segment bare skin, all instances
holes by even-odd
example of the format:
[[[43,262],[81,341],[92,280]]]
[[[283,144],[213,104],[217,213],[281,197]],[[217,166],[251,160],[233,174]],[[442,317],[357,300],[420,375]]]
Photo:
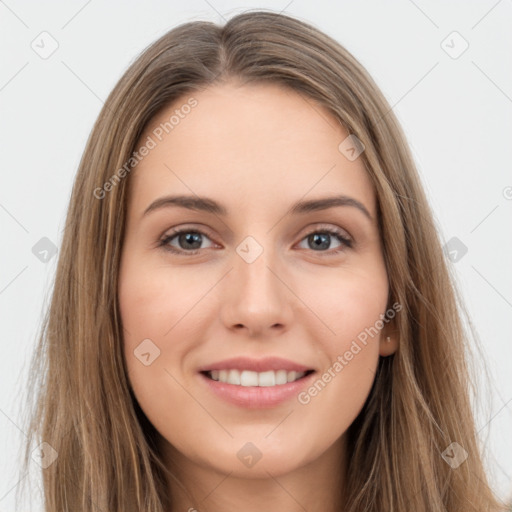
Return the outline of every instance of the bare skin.
[[[398,348],[391,321],[348,359],[345,355],[359,334],[372,326],[386,313],[389,284],[378,230],[375,193],[361,158],[350,161],[337,147],[349,135],[324,108],[296,93],[273,85],[240,85],[229,82],[184,97],[153,119],[140,143],[163,122],[192,96],[199,103],[145,156],[131,176],[126,229],[119,280],[119,302],[125,334],[124,347],[130,381],[141,408],[161,436],[161,450],[168,465],[196,497],[193,502],[169,480],[174,511],[186,511],[193,507],[202,511],[341,511],[345,473],[345,433],[360,411],[370,391],[379,358],[392,354]],[[330,381],[306,403],[295,396],[276,406],[256,409],[234,405],[212,393],[198,367],[238,355],[257,359],[275,355],[315,369],[317,379],[331,368]],[[227,215],[168,206],[143,213],[153,201],[167,195],[207,196],[226,207]],[[350,204],[301,214],[288,212],[293,203],[343,194],[361,202],[372,218]],[[148,350],[161,352],[148,366],[133,355],[144,339],[151,339]],[[261,458],[249,468],[236,454],[250,441]],[[175,254],[158,245],[174,228],[187,228],[186,233],[167,240],[166,244],[182,254]],[[249,264],[237,247],[256,255],[259,246],[263,251]],[[335,230],[353,242],[351,248],[325,230]],[[340,372],[332,369],[340,356],[345,362]]]

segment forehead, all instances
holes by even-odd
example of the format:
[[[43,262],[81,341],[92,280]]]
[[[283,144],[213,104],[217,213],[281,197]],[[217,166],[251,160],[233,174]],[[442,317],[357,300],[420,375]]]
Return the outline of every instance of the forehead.
[[[375,209],[374,189],[361,158],[349,160],[339,145],[350,135],[330,112],[310,98],[289,89],[271,83],[243,85],[229,83],[210,87],[202,91],[186,94],[160,112],[149,124],[136,147],[147,144],[153,147],[136,167],[131,177],[135,207],[139,210],[160,195],[167,193],[182,193],[213,197],[237,210],[241,208],[271,208],[283,202],[292,203],[301,198],[306,199],[333,193],[349,195],[361,201],[374,217]]]

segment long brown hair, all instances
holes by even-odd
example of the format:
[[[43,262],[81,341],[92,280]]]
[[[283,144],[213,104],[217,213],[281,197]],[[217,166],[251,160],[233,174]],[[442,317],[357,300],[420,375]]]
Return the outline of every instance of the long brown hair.
[[[504,510],[490,489],[482,463],[470,400],[471,379],[466,357],[468,334],[462,325],[457,288],[446,263],[435,224],[404,135],[391,108],[366,70],[346,49],[314,27],[292,17],[265,11],[250,11],[234,17],[223,26],[197,20],[174,28],[145,50],[127,70],[106,101],[88,141],[74,182],[51,299],[32,362],[28,396],[35,397],[30,413],[24,467],[26,472],[34,445],[44,444],[45,461],[55,460],[42,470],[45,511],[169,512],[173,503],[166,485],[166,469],[157,450],[154,429],[140,409],[130,389],[122,348],[123,332],[117,298],[119,263],[123,240],[131,157],[148,122],[163,108],[213,84],[235,79],[243,83],[270,82],[287,87],[327,108],[341,125],[366,147],[361,156],[376,191],[383,250],[390,284],[389,304],[397,302],[404,307],[397,321],[400,348],[391,356],[380,359],[375,382],[364,407],[348,431],[347,512],[420,512]],[[449,462],[454,453],[469,455],[457,468]]]

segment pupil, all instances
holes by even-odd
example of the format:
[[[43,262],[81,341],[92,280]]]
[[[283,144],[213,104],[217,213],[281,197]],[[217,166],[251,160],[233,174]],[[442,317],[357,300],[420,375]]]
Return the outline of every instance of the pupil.
[[[311,235],[310,240],[312,237],[314,245],[318,248],[323,248],[328,249],[330,244],[329,241],[329,236],[331,235],[325,234],[317,234],[319,233]]]
[[[202,236],[198,233],[188,233],[184,235],[181,235],[180,239],[181,237],[180,243],[184,239],[186,243],[191,243],[192,245],[195,241],[198,245],[197,247],[188,247],[193,249],[198,248],[200,248],[201,242],[200,237]]]

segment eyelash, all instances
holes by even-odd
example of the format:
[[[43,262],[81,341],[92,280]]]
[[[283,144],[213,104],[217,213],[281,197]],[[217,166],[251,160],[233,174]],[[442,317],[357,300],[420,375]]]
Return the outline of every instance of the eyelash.
[[[301,241],[310,236],[317,233],[326,234],[333,236],[339,240],[341,244],[339,248],[327,251],[312,251],[317,252],[322,256],[333,256],[349,248],[349,249],[353,247],[353,241],[343,235],[341,231],[331,228],[324,228],[320,227],[315,230],[308,233],[301,239]],[[185,233],[190,233],[199,234],[208,238],[210,238],[207,233],[197,229],[183,228],[173,231],[160,240],[159,245],[163,250],[182,256],[189,255],[194,255],[201,251],[201,249],[191,250],[193,251],[178,250],[169,245],[170,241],[179,235]]]

